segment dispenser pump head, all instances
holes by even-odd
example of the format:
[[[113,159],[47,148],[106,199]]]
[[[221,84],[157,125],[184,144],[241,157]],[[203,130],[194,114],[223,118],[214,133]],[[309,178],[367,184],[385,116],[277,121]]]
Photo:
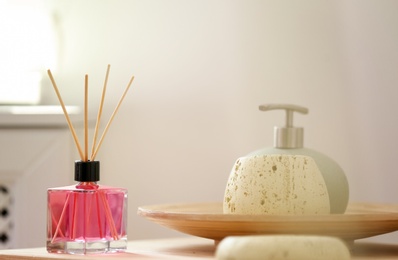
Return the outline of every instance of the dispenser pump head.
[[[267,104],[263,105],[260,105],[259,108],[262,111],[276,110],[278,109],[286,111],[286,125],[283,127],[274,127],[274,147],[277,148],[288,149],[299,148],[303,148],[303,143],[304,129],[300,127],[293,127],[293,112],[298,112],[304,114],[308,114],[308,109],[300,106],[288,104]]]

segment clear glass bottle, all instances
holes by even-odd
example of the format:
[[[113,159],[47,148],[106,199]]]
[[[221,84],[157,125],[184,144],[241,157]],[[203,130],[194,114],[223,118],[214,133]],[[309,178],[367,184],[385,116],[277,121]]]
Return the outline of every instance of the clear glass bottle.
[[[99,181],[99,161],[75,161],[75,180],[79,183],[76,185],[48,189],[47,236],[47,251],[53,253],[84,254],[114,252],[125,251],[127,247],[127,190],[123,188],[118,188],[103,186],[96,183]]]

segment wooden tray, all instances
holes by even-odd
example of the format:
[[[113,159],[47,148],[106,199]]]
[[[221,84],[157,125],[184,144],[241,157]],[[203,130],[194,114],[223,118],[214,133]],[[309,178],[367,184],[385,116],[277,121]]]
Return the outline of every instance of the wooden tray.
[[[219,241],[227,236],[238,235],[271,234],[308,234],[336,236],[348,241],[384,234],[398,230],[398,205],[387,205],[363,203],[353,203],[349,205],[345,214],[317,215],[236,215],[222,214],[222,203],[195,203],[191,204],[171,204],[144,206],[138,208],[138,215],[163,226],[188,234],[200,237],[212,239]]]

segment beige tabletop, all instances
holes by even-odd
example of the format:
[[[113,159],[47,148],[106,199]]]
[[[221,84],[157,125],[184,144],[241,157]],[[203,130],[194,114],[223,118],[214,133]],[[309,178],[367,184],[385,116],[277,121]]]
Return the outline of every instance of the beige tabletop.
[[[47,253],[45,248],[37,248],[6,250],[0,250],[0,260],[13,260],[17,259],[26,260],[70,259],[83,259],[85,260],[105,258],[109,260],[118,259],[141,259],[145,260],[158,259],[211,259],[215,259],[214,254],[216,248],[212,240],[195,237],[186,237],[182,238],[176,238],[149,240],[138,240],[129,242],[127,252],[123,253],[92,255],[83,256],[79,255],[51,254]],[[351,248],[352,255],[352,259],[398,259],[398,245],[379,244],[375,243],[356,242]]]

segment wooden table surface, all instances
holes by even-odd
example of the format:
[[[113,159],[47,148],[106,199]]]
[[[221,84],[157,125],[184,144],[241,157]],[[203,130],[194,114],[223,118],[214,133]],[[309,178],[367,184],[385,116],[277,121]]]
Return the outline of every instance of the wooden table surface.
[[[127,252],[112,254],[91,255],[81,256],[83,255],[48,254],[45,248],[16,249],[12,250],[0,250],[0,260],[13,260],[17,259],[24,260],[34,260],[65,259],[79,260],[80,259],[88,260],[105,258],[109,260],[124,259],[140,259],[144,260],[159,259],[197,259],[215,259],[214,254],[216,248],[212,240],[195,237],[186,237],[181,238],[160,239],[152,240],[138,240],[129,242]],[[398,245],[393,245],[364,242],[357,242],[351,247],[352,259],[398,259]]]

